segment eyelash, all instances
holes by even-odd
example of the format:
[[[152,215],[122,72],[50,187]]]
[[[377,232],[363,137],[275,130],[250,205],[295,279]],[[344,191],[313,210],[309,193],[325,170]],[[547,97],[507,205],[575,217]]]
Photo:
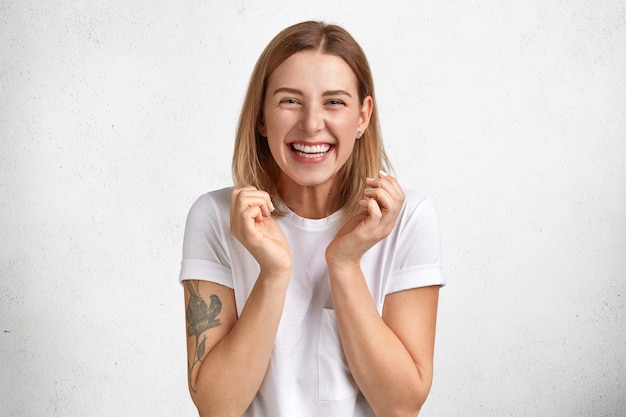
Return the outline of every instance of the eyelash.
[[[301,104],[297,99],[291,98],[288,98],[280,100],[280,104],[292,105],[295,104]],[[324,104],[333,105],[345,105],[345,104],[342,100],[336,99],[330,99]]]
[[[282,104],[289,104],[287,105],[296,104],[300,104],[299,101],[293,98],[287,98],[280,100],[281,105]]]

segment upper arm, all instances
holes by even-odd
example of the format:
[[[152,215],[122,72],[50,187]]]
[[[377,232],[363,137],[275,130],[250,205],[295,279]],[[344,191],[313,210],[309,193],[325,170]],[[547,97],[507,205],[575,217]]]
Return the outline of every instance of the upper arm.
[[[199,364],[217,343],[229,333],[237,320],[237,313],[234,292],[231,288],[212,282],[196,280],[183,280],[186,318],[187,350],[190,389],[195,392],[194,383],[200,369]]]
[[[415,363],[422,381],[428,383],[428,390],[432,379],[435,335],[439,288],[439,286],[429,286],[411,289],[388,294],[385,299],[382,317],[387,326],[392,330],[404,345]]]

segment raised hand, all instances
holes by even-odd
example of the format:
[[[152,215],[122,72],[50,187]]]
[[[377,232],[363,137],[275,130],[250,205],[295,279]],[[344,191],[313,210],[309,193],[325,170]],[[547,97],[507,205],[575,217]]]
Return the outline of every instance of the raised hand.
[[[363,210],[346,222],[328,246],[326,252],[326,258],[329,266],[352,265],[359,264],[363,254],[378,242],[388,236],[394,226],[404,200],[404,194],[396,179],[380,171],[377,178],[369,178],[365,180],[367,188],[364,193],[364,198],[360,203]]]
[[[274,208],[269,194],[252,186],[247,186],[234,189],[231,194],[230,213],[230,226],[231,232],[246,248],[258,262],[262,271],[273,273],[291,272],[291,255],[287,240],[279,226],[270,215]]]

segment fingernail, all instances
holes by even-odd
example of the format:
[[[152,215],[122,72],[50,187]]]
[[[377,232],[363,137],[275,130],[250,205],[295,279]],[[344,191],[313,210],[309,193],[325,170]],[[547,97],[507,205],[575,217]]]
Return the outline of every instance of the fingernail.
[[[367,177],[366,180],[366,182],[371,182],[376,180],[373,178]]]
[[[383,170],[379,170],[379,175],[383,177],[388,176],[388,174],[384,171]]]

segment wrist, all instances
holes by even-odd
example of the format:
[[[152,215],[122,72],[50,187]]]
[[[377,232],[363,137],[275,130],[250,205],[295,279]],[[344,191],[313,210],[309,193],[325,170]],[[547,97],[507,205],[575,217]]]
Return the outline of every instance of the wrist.
[[[330,244],[325,253],[325,259],[327,263],[329,269],[338,270],[348,270],[356,268],[360,268],[361,257],[346,253],[338,248],[334,248]]]
[[[286,266],[274,267],[269,268],[267,267],[261,267],[259,275],[259,279],[269,281],[284,282],[289,282],[291,277],[292,272],[291,265],[284,265]]]
[[[343,260],[329,259],[327,256],[327,263],[329,274],[331,278],[335,276],[350,276],[357,272],[361,271],[360,263],[360,259],[356,260]]]

